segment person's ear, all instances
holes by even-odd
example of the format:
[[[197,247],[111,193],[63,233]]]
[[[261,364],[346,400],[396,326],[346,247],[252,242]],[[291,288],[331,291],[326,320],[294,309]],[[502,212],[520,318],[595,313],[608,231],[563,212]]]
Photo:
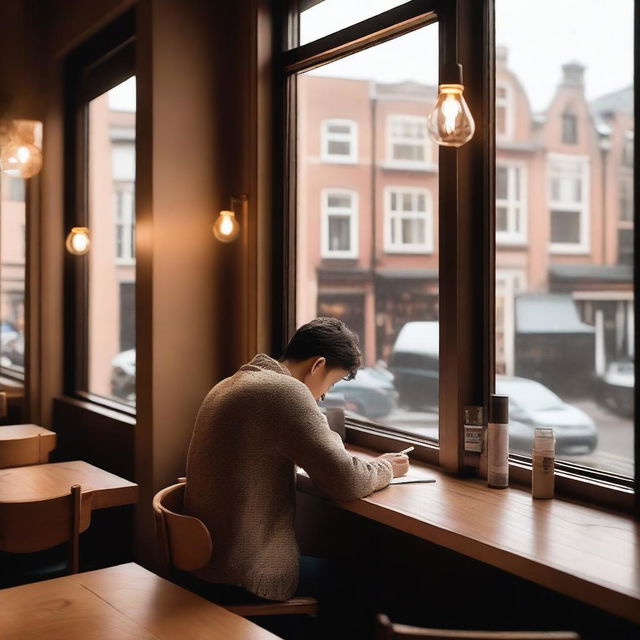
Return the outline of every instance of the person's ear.
[[[312,365],[311,370],[311,374],[313,375],[315,373],[320,371],[326,364],[326,360],[324,357],[320,357],[315,360]]]

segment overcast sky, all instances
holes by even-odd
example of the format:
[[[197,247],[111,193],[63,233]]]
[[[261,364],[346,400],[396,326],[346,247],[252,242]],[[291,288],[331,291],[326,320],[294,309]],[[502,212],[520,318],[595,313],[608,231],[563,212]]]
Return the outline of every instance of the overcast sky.
[[[509,68],[517,74],[525,88],[534,110],[540,111],[545,109],[561,76],[561,64],[575,59],[585,65],[585,87],[588,100],[628,86],[633,83],[633,0],[496,0],[496,43],[509,48]],[[437,84],[437,27],[434,25],[315,70],[314,74],[393,82],[411,80],[429,84]],[[403,3],[399,0],[325,0],[301,15],[301,40],[307,42]]]

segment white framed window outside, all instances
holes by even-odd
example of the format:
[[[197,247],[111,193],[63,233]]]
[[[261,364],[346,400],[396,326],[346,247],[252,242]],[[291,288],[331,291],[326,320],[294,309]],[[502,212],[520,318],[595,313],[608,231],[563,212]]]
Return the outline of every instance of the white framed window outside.
[[[433,205],[431,193],[426,189],[411,187],[394,187],[385,187],[385,222],[384,241],[385,251],[389,253],[433,253]]]
[[[496,297],[495,312],[495,345],[496,351],[495,356],[496,372],[512,376],[515,371],[515,298],[518,293],[526,292],[527,286],[525,269],[501,269],[497,268],[495,276],[495,293]]]
[[[358,157],[358,145],[357,124],[354,120],[340,119],[328,119],[322,121],[321,142],[321,157],[323,162],[333,163],[356,164]]]
[[[322,217],[321,240],[321,253],[323,258],[335,259],[343,258],[352,259],[358,257],[358,195],[356,191],[336,188],[322,189],[321,195]]]
[[[505,82],[496,82],[495,104],[496,114],[496,137],[499,139],[509,139],[513,138],[514,121],[513,98],[513,94],[511,85]]]
[[[116,248],[116,262],[119,264],[131,264],[135,262],[135,183],[131,182],[114,182],[114,189],[113,193],[114,197],[115,218]]]
[[[501,244],[522,244],[527,242],[527,193],[526,166],[522,163],[508,163],[498,162],[496,166],[496,241]]]
[[[590,194],[589,157],[553,153],[548,155],[550,234],[550,252],[560,254],[587,254],[590,248],[589,234],[590,230],[589,209]]]
[[[427,133],[427,117],[404,114],[394,114],[388,116],[386,121],[387,159],[386,165],[394,168],[411,169],[427,169],[432,162],[432,145]]]

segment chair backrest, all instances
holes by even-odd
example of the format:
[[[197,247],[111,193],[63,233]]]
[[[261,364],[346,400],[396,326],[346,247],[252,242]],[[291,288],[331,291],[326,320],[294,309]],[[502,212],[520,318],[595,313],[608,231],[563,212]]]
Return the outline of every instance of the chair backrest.
[[[81,485],[72,485],[69,494],[46,499],[26,502],[0,502],[0,551],[15,553],[29,553],[50,548],[68,541],[70,542],[70,568],[73,573],[77,572],[78,564],[78,535],[90,526],[93,495],[93,490],[82,491]]]
[[[55,447],[55,434],[36,433],[20,437],[5,439],[0,439],[0,468],[7,468],[40,464],[48,462],[49,454]],[[0,429],[8,430],[14,427],[0,427]]]
[[[184,571],[191,571],[204,566],[209,561],[212,551],[212,543],[210,534],[204,523],[196,517],[183,515],[183,506],[185,483],[180,482],[159,491],[154,497],[153,502],[162,568],[166,574],[171,566]]]
[[[578,633],[564,631],[539,631],[535,632],[519,631],[487,631],[465,630],[452,630],[427,628],[391,623],[386,615],[379,614],[377,619],[375,640],[407,640],[419,638],[427,638],[433,640],[563,640],[581,640]]]

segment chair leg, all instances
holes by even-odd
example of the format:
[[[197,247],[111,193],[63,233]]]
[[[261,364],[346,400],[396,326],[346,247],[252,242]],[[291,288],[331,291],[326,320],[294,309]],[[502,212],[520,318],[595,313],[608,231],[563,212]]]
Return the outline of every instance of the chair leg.
[[[81,499],[81,485],[73,485],[71,488],[72,514],[72,529],[69,548],[69,567],[72,574],[78,573],[79,567],[79,537],[80,521]]]

